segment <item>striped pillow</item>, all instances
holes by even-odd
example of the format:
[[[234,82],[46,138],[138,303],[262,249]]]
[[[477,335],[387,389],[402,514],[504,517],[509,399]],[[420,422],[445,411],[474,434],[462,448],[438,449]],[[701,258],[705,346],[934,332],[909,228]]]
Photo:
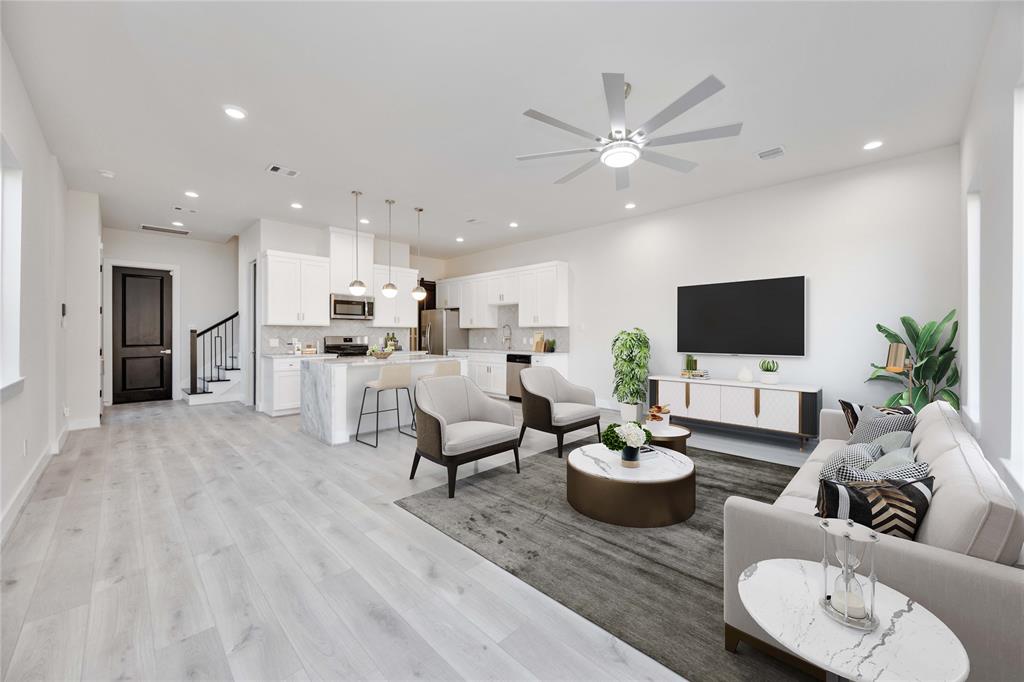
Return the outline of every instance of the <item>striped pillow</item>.
[[[851,437],[847,442],[851,444],[871,442],[886,434],[897,431],[912,431],[915,425],[916,417],[914,413],[884,414],[872,408],[868,408],[853,431]]]
[[[819,482],[819,490],[816,505],[818,517],[827,518],[850,519],[875,531],[911,540],[915,538],[931,501],[934,478],[929,477],[911,481],[895,480],[880,480],[844,483],[823,480]]]
[[[855,430],[864,410],[866,406],[842,400],[838,401],[846,419],[849,429],[851,433]],[[911,405],[894,407],[876,406],[870,408],[882,414],[914,414],[914,410]]]

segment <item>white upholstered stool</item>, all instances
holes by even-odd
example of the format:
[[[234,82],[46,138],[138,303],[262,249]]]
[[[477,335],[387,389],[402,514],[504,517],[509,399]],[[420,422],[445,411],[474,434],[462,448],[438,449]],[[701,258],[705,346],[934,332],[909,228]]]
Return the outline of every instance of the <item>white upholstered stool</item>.
[[[415,412],[409,387],[411,380],[411,368],[409,364],[389,364],[381,367],[380,376],[375,380],[369,381],[364,388],[356,434],[356,441],[377,448],[379,437],[379,415],[383,412],[395,411],[398,431],[404,435],[416,438],[416,433],[403,431],[400,424],[400,412],[399,389],[406,392],[412,419],[412,428],[415,432]],[[372,443],[359,438],[362,416],[371,414],[375,415],[375,439]],[[395,395],[395,408],[380,410],[380,392],[394,389]],[[366,398],[368,390],[376,390],[376,410],[368,412],[364,411]]]

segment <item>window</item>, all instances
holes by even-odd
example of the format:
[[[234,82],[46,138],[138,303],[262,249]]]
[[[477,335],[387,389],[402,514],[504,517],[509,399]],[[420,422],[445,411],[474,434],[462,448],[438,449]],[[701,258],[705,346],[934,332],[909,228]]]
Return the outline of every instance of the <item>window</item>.
[[[1011,472],[1024,486],[1024,86],[1017,88],[1015,93],[1013,181],[1013,231],[1012,250],[1013,262],[1012,285],[1012,326],[1011,429]]]
[[[963,411],[976,430],[980,423],[980,278],[981,196],[977,193],[968,193],[966,199],[966,261],[967,265],[966,340],[965,392],[963,396]]]
[[[2,139],[0,151],[0,227],[0,386],[5,391],[19,385],[22,379],[20,368],[21,244],[22,234],[22,170],[6,141]]]

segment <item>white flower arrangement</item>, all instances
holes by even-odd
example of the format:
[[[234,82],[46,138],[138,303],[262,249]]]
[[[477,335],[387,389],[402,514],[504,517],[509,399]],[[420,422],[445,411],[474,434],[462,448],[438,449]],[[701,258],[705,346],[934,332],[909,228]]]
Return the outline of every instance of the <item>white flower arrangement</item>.
[[[630,422],[620,426],[616,429],[620,437],[625,441],[627,446],[636,448],[642,446],[646,441],[646,435],[644,431],[639,425],[634,422]]]

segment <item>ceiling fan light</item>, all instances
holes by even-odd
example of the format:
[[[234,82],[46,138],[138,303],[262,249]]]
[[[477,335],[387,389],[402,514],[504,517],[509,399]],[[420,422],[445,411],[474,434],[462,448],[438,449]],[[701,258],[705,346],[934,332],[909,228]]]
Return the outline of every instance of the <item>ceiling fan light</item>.
[[[411,295],[413,299],[417,301],[421,301],[425,299],[427,295],[427,292],[425,288],[421,286],[417,286],[411,291]]]
[[[367,292],[367,287],[365,283],[361,280],[355,278],[348,286],[351,295],[356,296],[362,296]]]
[[[398,288],[393,282],[388,282],[382,286],[381,293],[385,298],[395,298],[398,293]]]
[[[631,165],[639,159],[640,155],[640,149],[638,145],[628,140],[624,140],[608,144],[602,151],[600,157],[601,162],[607,166],[613,168],[623,168]]]

